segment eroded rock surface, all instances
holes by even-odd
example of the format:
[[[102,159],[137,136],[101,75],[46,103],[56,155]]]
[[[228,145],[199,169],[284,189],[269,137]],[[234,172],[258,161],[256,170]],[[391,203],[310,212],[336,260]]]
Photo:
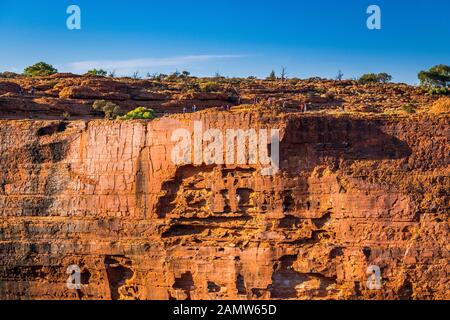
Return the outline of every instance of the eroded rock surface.
[[[150,122],[128,121],[0,121],[0,299],[364,299],[450,299],[448,252],[450,170],[449,119],[445,116],[428,117],[424,116],[405,117],[296,114],[292,115],[245,112],[207,112],[161,118]],[[275,176],[262,176],[257,165],[175,165],[171,160],[173,130],[183,127],[191,129],[195,120],[201,121],[205,128],[279,128],[281,133],[280,170]],[[81,270],[82,287],[78,290],[68,290],[66,268],[77,264]],[[381,290],[369,290],[367,268],[372,265],[380,266],[382,281]]]
[[[448,231],[449,197],[449,122],[447,116],[393,118],[382,116],[291,115],[249,112],[207,112],[167,117],[150,122],[71,121],[1,121],[0,126],[0,298],[5,299],[366,299],[449,299]],[[280,172],[273,176],[262,176],[257,165],[175,165],[171,159],[173,131],[182,127],[192,129],[194,121],[201,121],[205,129],[250,128],[278,128],[281,132]],[[77,264],[81,270],[82,287],[78,290],[68,290],[66,268]],[[367,268],[373,265],[381,268],[382,290],[369,290]]]

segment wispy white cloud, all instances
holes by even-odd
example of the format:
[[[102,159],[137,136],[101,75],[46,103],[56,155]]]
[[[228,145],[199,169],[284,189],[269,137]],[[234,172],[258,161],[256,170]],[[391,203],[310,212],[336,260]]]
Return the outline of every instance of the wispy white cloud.
[[[121,60],[96,60],[72,62],[67,64],[68,69],[73,72],[85,72],[93,68],[111,70],[116,70],[120,72],[122,70],[134,70],[159,67],[186,67],[197,62],[204,62],[213,60],[230,59],[243,58],[248,56],[246,55],[236,55],[224,54],[222,55],[191,55],[174,57],[152,58]]]

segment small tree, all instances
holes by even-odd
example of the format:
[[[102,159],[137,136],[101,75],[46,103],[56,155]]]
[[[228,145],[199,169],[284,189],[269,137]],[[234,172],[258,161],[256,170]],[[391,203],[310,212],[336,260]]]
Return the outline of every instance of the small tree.
[[[362,84],[373,83],[387,83],[391,81],[392,80],[392,76],[386,73],[381,73],[377,74],[373,73],[368,73],[370,74],[365,74],[361,76],[358,80],[358,82]]]
[[[274,70],[272,70],[270,74],[266,79],[267,80],[275,81],[277,77],[276,78],[276,74]]]
[[[340,81],[342,80],[344,75],[342,71],[340,70],[339,69],[337,76],[336,75],[336,80]]]
[[[368,73],[370,74],[363,74],[358,80],[358,82],[362,84],[371,83],[376,83],[377,81],[377,75],[373,73]]]
[[[377,76],[378,82],[384,83],[388,83],[392,80],[392,76],[386,73],[379,73]]]
[[[139,79],[140,79],[139,71],[135,71],[132,76],[132,78],[136,80]]]
[[[92,109],[98,114],[103,112],[103,107],[106,105],[107,101],[105,100],[97,100],[93,102]]]
[[[450,66],[441,64],[442,65],[437,65],[431,68],[427,71],[422,71],[417,75],[422,85],[432,88],[441,87],[445,88],[450,87]]]
[[[281,81],[284,82],[287,78],[287,68],[283,66],[282,65],[281,72]]]
[[[106,71],[102,69],[92,69],[87,72],[88,75],[101,76],[107,76],[107,71]]]
[[[104,114],[105,118],[108,119],[114,119],[120,115],[121,111],[120,107],[117,105],[115,103],[103,100],[96,100],[93,104],[92,109],[98,114]]]
[[[34,77],[37,76],[48,76],[54,74],[58,72],[53,66],[44,62],[39,62],[35,64],[26,68],[25,67],[24,74],[26,76]]]
[[[110,119],[111,120],[117,118],[119,115],[120,117],[121,110],[119,106],[111,102],[108,102],[103,109],[104,114],[106,119]]]

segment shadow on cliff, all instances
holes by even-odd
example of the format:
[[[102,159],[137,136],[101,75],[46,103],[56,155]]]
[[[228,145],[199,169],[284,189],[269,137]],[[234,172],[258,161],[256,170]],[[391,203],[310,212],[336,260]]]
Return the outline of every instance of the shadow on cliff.
[[[280,156],[281,160],[293,157],[306,157],[310,160],[316,161],[316,165],[322,163],[325,158],[331,158],[347,160],[392,160],[405,158],[411,155],[412,151],[406,142],[400,140],[394,136],[388,134],[383,131],[383,125],[382,121],[375,121],[346,118],[345,117],[335,118],[325,117],[305,117],[289,119],[286,129],[286,133],[280,145]]]
[[[36,133],[36,138],[32,141],[22,144],[18,143],[18,146],[0,155],[0,194],[22,194],[31,196],[24,196],[19,205],[24,216],[45,216],[49,214],[48,211],[55,200],[54,196],[59,195],[61,191],[65,189],[70,179],[69,175],[66,170],[57,164],[63,161],[67,156],[69,141],[62,139],[57,139],[43,144],[38,137],[48,134],[49,127],[45,127],[39,129]],[[45,197],[34,197],[30,195],[43,193]],[[61,126],[57,131],[62,131]]]

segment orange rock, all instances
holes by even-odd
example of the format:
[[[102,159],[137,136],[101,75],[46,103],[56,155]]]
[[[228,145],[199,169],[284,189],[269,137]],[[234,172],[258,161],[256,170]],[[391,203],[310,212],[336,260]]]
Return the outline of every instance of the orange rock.
[[[400,117],[311,114],[288,114],[244,110],[228,112],[205,112],[167,117],[151,121],[0,121],[0,278],[0,299],[341,299],[449,299],[448,264],[448,202],[450,150],[448,117]],[[279,128],[281,132],[280,171],[276,176],[260,176],[258,165],[191,165],[177,166],[171,161],[172,133],[177,128],[193,128],[193,121],[202,121],[204,128]],[[81,272],[81,290],[67,289],[67,267],[78,264]],[[378,266],[382,277],[381,290],[371,290],[367,285],[369,266]]]

